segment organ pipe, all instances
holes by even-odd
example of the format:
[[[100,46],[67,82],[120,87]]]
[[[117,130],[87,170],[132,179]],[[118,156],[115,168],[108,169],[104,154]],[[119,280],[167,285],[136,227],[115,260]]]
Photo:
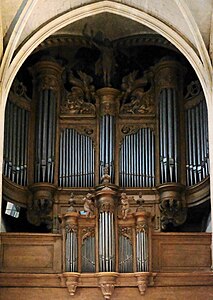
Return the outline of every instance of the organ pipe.
[[[92,187],[94,184],[94,148],[93,143],[90,137],[83,135],[79,134],[75,129],[67,128],[62,130],[60,134],[59,157],[59,185],[63,187]]]
[[[187,181],[187,185],[190,186],[196,184],[207,177],[209,175],[208,166],[209,157],[208,148],[208,127],[207,120],[208,120],[206,103],[203,99],[201,102],[194,106],[187,109],[185,114],[186,124],[186,143],[187,147],[186,152],[186,165]]]
[[[39,62],[33,67],[31,71],[34,78],[36,95],[37,99],[36,104],[36,111],[35,138],[35,157],[34,180],[36,182],[43,182],[54,183],[55,162],[56,140],[56,124],[57,102],[59,98],[61,74],[62,70],[60,66],[54,62],[45,60]]]
[[[29,112],[26,110],[17,106],[16,104],[9,100],[6,107],[5,118],[5,122],[4,145],[4,175],[17,184],[25,186],[27,183],[27,172],[28,150],[28,138],[29,116]]]
[[[149,238],[148,231],[148,222],[149,214],[144,211],[140,211],[135,213],[136,221],[136,263],[137,271],[140,272],[148,272],[149,270],[149,243],[148,236]]]
[[[159,124],[159,133],[160,151],[161,179],[161,183],[172,182],[178,182],[178,163],[179,165],[178,156],[178,147],[177,149],[178,142],[178,138],[177,125],[179,121],[177,110],[177,99],[176,90],[169,88],[162,90],[160,96],[159,115],[160,113]]]
[[[137,133],[125,136],[121,147],[120,154],[120,185],[123,187],[150,187],[154,186],[155,182],[155,156],[154,133],[151,128],[141,128]]]
[[[110,188],[106,189],[98,190],[96,194],[97,198],[97,201],[99,209],[99,218],[98,222],[99,230],[98,228],[99,236],[99,243],[98,247],[99,255],[99,272],[111,272],[115,271],[115,231],[114,208],[114,201],[115,192]]]
[[[76,212],[67,212],[64,216],[63,214],[62,222],[64,241],[64,245],[65,253],[64,251],[65,259],[65,271],[68,272],[77,272],[78,270],[78,213]]]

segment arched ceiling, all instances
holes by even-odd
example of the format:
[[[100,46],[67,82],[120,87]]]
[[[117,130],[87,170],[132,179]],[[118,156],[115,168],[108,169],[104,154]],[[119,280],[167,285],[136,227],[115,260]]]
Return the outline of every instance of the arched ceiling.
[[[120,1],[115,1],[115,2],[129,5],[138,8],[164,22],[179,32],[195,46],[196,42],[189,26],[179,6],[183,3],[187,6],[193,17],[200,31],[206,46],[208,48],[209,44],[213,3],[212,0],[158,0],[148,0],[144,1],[136,0],[124,0]],[[50,0],[32,0],[30,1],[34,7],[30,17],[26,23],[17,45],[21,44],[25,39],[43,25],[60,15],[83,5],[101,1],[83,0],[85,1],[73,0],[54,1]],[[18,19],[20,14],[23,10],[25,1],[17,0],[8,0],[6,1],[1,1],[1,8],[3,33],[7,41],[14,26]],[[114,35],[122,34],[123,29],[128,30],[128,24],[124,23],[123,27],[117,26],[113,28]]]

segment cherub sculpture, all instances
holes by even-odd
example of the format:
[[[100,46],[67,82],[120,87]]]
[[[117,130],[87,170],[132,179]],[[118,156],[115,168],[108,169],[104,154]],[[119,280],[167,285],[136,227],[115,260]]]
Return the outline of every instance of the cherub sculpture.
[[[130,211],[130,205],[129,201],[132,199],[134,199],[133,197],[131,198],[126,195],[126,193],[122,193],[121,196],[121,213],[124,220],[126,219],[128,214]]]
[[[87,217],[92,217],[94,215],[94,211],[95,207],[94,206],[93,195],[90,193],[89,192],[86,196],[86,197],[83,198],[84,204],[84,210],[86,213],[86,217],[89,218]]]

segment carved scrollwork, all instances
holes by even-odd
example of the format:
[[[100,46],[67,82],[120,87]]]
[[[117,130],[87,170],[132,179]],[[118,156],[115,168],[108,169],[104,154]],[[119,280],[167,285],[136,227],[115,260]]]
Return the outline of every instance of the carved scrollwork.
[[[86,238],[90,237],[94,237],[95,235],[95,228],[93,227],[86,227],[88,228],[83,228],[81,232],[82,238],[81,238],[82,240],[82,244]]]
[[[132,231],[132,227],[129,227],[119,226],[119,235],[121,235],[129,239],[130,243],[132,243],[132,233],[133,235]]]
[[[137,133],[137,132],[140,128],[139,126],[131,125],[124,125],[121,129],[121,133],[124,135],[128,135]]]
[[[187,93],[184,98],[187,99],[189,99],[200,94],[201,90],[201,86],[199,81],[198,80],[196,81],[192,81],[187,87]]]
[[[169,199],[163,199],[159,205],[161,213],[161,226],[164,231],[166,229],[168,224],[173,224],[171,225],[177,226],[183,224],[186,220],[187,215],[187,211],[185,207],[183,207],[182,202],[182,201],[177,199],[171,198],[167,198]]]
[[[61,112],[63,113],[78,114],[95,114],[96,110],[95,106],[91,102],[95,97],[95,88],[92,84],[93,79],[92,78],[92,77],[83,72],[79,71],[77,71],[78,77],[80,78],[75,77],[72,71],[70,69],[68,72],[68,81],[72,86],[71,91],[66,93],[64,102],[62,103],[61,108]]]
[[[29,99],[26,94],[27,90],[26,86],[22,83],[24,82],[21,82],[17,79],[15,79],[13,83],[11,88],[15,95],[17,96],[26,98],[28,101]]]
[[[155,113],[155,103],[154,92],[152,88],[146,92],[145,93],[144,88],[140,88],[142,87],[136,89],[131,93],[130,98],[130,103],[123,104],[120,109],[120,113],[123,114],[151,114]]]
[[[62,113],[79,114],[95,114],[95,112],[96,110],[94,105],[90,103],[87,103],[84,99],[84,93],[81,88],[75,87],[74,86],[71,90],[71,92],[67,92],[64,103],[61,106],[61,111]]]

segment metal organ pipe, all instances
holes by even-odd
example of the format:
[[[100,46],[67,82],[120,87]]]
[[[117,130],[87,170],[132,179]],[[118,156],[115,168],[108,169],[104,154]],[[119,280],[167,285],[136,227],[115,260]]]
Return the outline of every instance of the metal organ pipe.
[[[19,107],[9,100],[6,107],[5,118],[5,123],[4,146],[4,175],[17,184],[25,186],[27,183],[27,170],[28,148],[28,136],[29,116],[29,112],[24,109]]]
[[[66,128],[61,131],[60,137],[60,141],[59,158],[60,158],[59,165],[59,185],[63,187],[92,187],[94,184],[94,148],[93,143],[90,137],[79,134],[77,131],[71,128]]]
[[[103,176],[104,172],[104,167],[107,166],[109,167],[109,174],[111,177],[111,181],[115,180],[114,179],[114,149],[115,129],[115,117],[110,115],[105,115],[101,117],[100,122],[100,178]]]
[[[154,134],[152,128],[142,128],[135,134],[125,136],[121,147],[120,156],[120,185],[123,187],[150,187],[154,186],[155,182],[155,155]]]
[[[178,182],[178,137],[177,126],[178,122],[177,101],[176,93],[175,89],[169,88],[162,90],[160,95],[159,114],[160,112],[159,125],[160,151],[161,179],[161,183],[172,182]]]
[[[187,147],[186,151],[187,155],[186,159],[187,181],[187,185],[190,186],[196,184],[207,177],[209,175],[208,166],[208,161],[209,157],[208,150],[208,125],[207,120],[208,120],[206,104],[204,98],[200,103],[193,107],[188,108],[186,111],[186,143]]]

